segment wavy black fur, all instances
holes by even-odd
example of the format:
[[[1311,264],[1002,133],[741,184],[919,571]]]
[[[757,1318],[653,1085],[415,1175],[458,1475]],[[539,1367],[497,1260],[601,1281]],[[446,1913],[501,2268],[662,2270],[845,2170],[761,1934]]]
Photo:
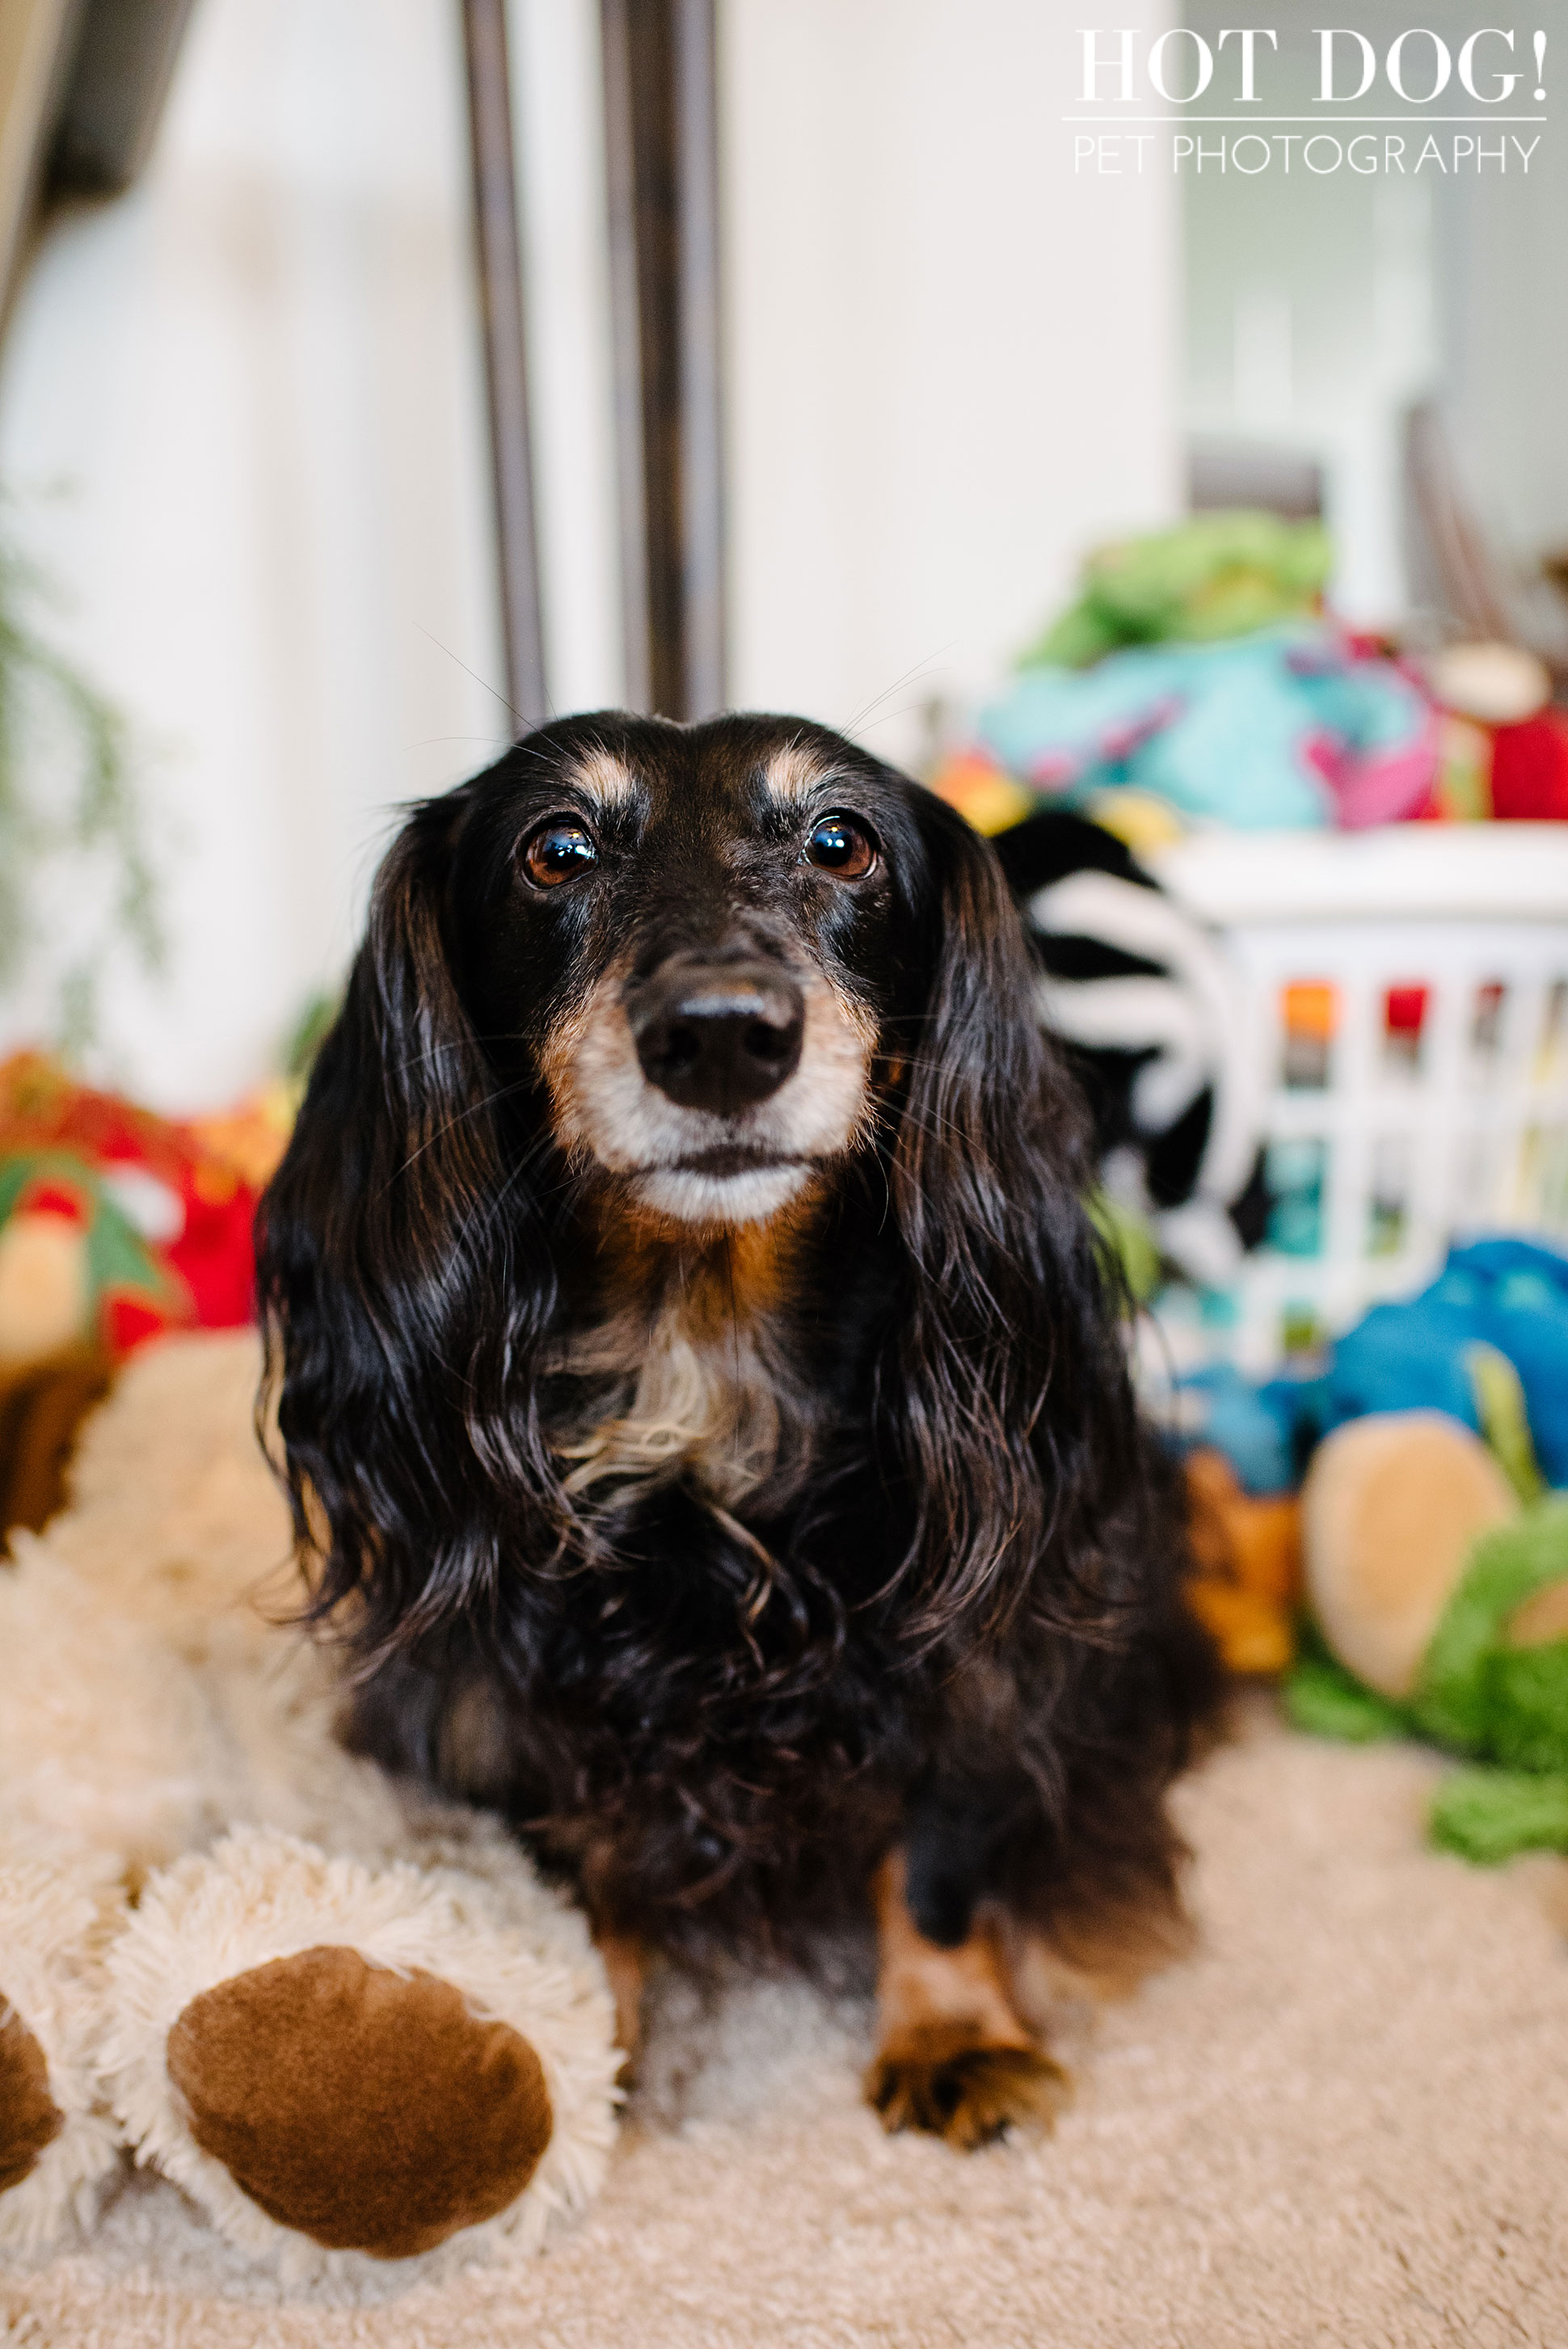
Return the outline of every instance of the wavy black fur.
[[[902,1838],[916,1917],[934,1939],[956,1941],[985,1894],[1074,1941],[1173,1908],[1178,1852],[1162,1799],[1214,1697],[1212,1659],[1179,1605],[1180,1514],[1128,1390],[1114,1288],[1080,1204],[1092,1173],[1080,1101],[1037,1029],[1020,925],[994,854],[950,810],[845,741],[794,721],[729,718],[693,730],[606,715],[547,727],[464,787],[416,809],[378,875],[365,943],[260,1223],[260,1287],[287,1477],[316,1607],[358,1651],[357,1740],[387,1762],[503,1808],[545,1861],[572,1878],[603,1924],[695,1951],[751,1940],[780,1944],[860,1905],[875,1860]],[[546,1069],[616,950],[645,973],[664,953],[728,936],[738,920],[749,944],[820,967],[877,1030],[865,1131],[822,1168],[771,1314],[775,1352],[816,1406],[809,1470],[721,1505],[693,1461],[638,1486],[569,1492],[562,1446],[594,1398],[562,1363],[562,1339],[614,1311],[624,1270],[616,1219],[636,1225],[644,1269],[665,1242],[589,1156],[562,1151]],[[542,895],[520,874],[516,850],[542,816],[582,805],[582,762],[608,751],[637,783],[599,823],[602,864],[589,882]],[[850,888],[800,864],[800,828],[816,804],[855,810],[881,843],[874,879]],[[771,793],[763,776],[783,750],[824,779],[810,805]],[[674,1236],[695,1278],[729,1239]]]

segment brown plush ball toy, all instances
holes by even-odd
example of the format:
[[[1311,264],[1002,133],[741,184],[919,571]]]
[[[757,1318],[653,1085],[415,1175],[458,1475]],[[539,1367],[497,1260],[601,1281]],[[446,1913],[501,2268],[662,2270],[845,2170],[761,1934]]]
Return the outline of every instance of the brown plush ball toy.
[[[434,1802],[341,1749],[332,1731],[339,1697],[331,1654],[274,1621],[291,1604],[287,1516],[250,1432],[258,1361],[253,1334],[162,1340],[135,1358],[83,1438],[70,1506],[40,1537],[18,1533],[0,1574],[0,2247],[35,2252],[90,2222],[130,2153],[176,2181],[238,2248],[298,2281],[368,2259],[436,2263],[528,2251],[595,2191],[614,2134],[618,2055],[604,1971],[579,1912],[543,1885],[497,1821]]]

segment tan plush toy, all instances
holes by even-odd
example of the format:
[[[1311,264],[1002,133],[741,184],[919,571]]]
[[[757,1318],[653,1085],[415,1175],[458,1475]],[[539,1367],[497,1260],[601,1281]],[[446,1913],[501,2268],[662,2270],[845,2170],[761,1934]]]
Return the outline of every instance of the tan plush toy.
[[[1404,1733],[1426,1737],[1469,1764],[1444,1778],[1433,1798],[1429,1828],[1435,1842],[1476,1862],[1497,1862],[1531,1848],[1568,1851],[1568,1493],[1545,1492],[1530,1441],[1518,1381],[1490,1367],[1491,1451],[1459,1420],[1423,1409],[1377,1414],[1341,1426],[1319,1446],[1303,1494],[1306,1590],[1316,1625],[1284,1687],[1287,1713],[1305,1730],[1356,1741]]]
[[[434,2262],[526,2252],[595,2191],[614,2134],[617,2053],[604,1971],[579,1912],[543,1885],[498,1822],[433,1800],[342,1750],[332,1731],[341,1697],[330,1652],[278,1623],[293,1599],[286,1515],[250,1432],[256,1343],[246,1334],[164,1340],[137,1356],[84,1435],[70,1507],[39,1537],[19,1533],[0,1575],[0,2250],[38,2251],[92,2218],[130,2155],[171,2178],[239,2248],[296,2281],[369,2258]]]
[[[1320,1448],[1303,1490],[1303,1513],[1307,1588],[1315,1614],[1331,1651],[1339,1661],[1386,1699],[1403,1700],[1413,1694],[1424,1659],[1478,1538],[1509,1523],[1518,1512],[1519,1499],[1486,1444],[1449,1416],[1435,1410],[1374,1413],[1336,1431]]]

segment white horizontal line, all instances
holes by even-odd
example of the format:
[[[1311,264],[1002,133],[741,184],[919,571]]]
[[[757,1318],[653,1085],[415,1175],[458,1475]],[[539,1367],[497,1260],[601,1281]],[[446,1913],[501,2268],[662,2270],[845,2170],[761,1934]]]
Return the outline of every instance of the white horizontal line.
[[[1245,128],[1260,123],[1313,123],[1321,128],[1363,124],[1398,124],[1412,129],[1433,123],[1464,124],[1483,128],[1507,123],[1545,125],[1547,119],[1544,115],[1523,117],[1439,117],[1409,115],[1398,117],[1285,117],[1224,115],[1170,115],[1159,117],[1093,116],[1078,114],[1058,119],[1064,123],[1121,123],[1181,124],[1184,122],[1227,123]]]

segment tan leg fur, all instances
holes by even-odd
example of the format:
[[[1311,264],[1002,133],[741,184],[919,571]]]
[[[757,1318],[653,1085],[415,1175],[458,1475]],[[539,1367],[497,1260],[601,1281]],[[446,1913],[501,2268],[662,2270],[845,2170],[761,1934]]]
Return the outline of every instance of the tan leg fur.
[[[890,2132],[913,2127],[938,2135],[954,2147],[971,2150],[1016,2126],[1047,2131],[1070,2093],[1067,2075],[1047,2055],[1017,2012],[997,1925],[981,1917],[964,1943],[944,1950],[923,1937],[906,1904],[904,1856],[895,1851],[880,1868],[874,1888],[879,1940],[878,2048],[866,2079],[866,2094]]]
[[[634,2072],[641,2049],[643,2033],[642,2010],[646,1973],[646,1959],[644,1946],[635,1936],[606,1930],[594,1933],[595,1943],[605,1970],[615,2007],[617,2044],[625,2057],[621,2076],[625,2079]]]

